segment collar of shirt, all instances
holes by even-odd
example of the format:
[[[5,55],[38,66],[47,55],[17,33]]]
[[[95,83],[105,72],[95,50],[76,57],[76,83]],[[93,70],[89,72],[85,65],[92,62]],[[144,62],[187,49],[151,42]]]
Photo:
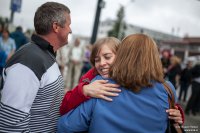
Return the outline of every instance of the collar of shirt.
[[[33,34],[31,38],[32,41],[42,49],[45,50],[47,50],[51,53],[56,57],[56,54],[53,49],[53,45],[52,47],[49,42],[40,37],[40,36]]]

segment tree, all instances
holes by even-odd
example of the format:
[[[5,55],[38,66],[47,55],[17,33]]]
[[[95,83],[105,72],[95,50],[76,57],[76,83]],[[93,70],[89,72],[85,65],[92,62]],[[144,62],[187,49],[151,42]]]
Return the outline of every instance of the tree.
[[[126,23],[124,21],[125,14],[124,10],[124,6],[121,5],[120,8],[117,13],[117,18],[113,26],[113,28],[109,31],[108,32],[108,36],[112,36],[117,38],[121,40],[125,35],[124,31],[126,28]]]
[[[2,30],[4,28],[8,28],[8,25],[9,21],[7,20],[9,20],[6,16],[5,18],[1,16],[0,17],[0,23]]]

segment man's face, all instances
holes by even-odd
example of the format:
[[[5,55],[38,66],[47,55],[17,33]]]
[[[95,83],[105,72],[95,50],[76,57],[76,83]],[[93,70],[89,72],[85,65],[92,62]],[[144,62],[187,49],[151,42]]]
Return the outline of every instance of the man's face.
[[[66,22],[64,26],[65,27],[60,27],[59,29],[58,36],[60,44],[60,48],[61,47],[65,45],[68,44],[68,35],[72,32],[70,27],[71,21],[71,19],[70,14],[66,13]]]

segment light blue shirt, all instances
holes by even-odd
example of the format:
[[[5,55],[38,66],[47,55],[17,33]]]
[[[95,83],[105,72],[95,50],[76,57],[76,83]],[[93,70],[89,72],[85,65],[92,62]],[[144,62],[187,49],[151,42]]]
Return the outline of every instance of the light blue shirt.
[[[16,50],[16,47],[14,39],[13,39],[9,37],[7,41],[5,42],[4,42],[2,37],[0,37],[0,49],[3,51],[5,51],[6,55],[9,55],[12,50]]]
[[[164,86],[160,83],[154,83],[152,88],[142,88],[140,92],[135,93],[122,87],[119,88],[123,91],[116,97],[112,97],[114,101],[110,102],[101,99],[97,99],[93,98],[83,103],[73,110],[60,118],[58,124],[58,133],[70,133],[74,132],[87,131],[90,133],[164,133],[167,127],[168,115],[165,110],[169,108],[168,95],[164,88]],[[175,90],[171,83],[169,83],[174,93],[176,98]],[[99,80],[103,77],[99,76],[95,76],[95,80]],[[112,80],[109,80],[110,83],[116,83]]]

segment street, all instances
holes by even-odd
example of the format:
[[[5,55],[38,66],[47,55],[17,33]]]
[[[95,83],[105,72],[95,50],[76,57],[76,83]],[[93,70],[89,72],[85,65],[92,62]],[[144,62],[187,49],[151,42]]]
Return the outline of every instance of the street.
[[[195,116],[193,116],[190,112],[190,115],[186,115],[185,113],[185,122],[183,126],[184,130],[187,132],[199,133],[200,131],[200,113],[196,113],[198,114]],[[180,104],[184,110],[186,106],[188,101],[191,94],[191,86],[188,88],[188,90],[189,88],[187,97],[186,100],[187,98],[186,102],[180,102]],[[181,88],[178,88],[177,91],[177,96],[179,93],[179,89]]]

